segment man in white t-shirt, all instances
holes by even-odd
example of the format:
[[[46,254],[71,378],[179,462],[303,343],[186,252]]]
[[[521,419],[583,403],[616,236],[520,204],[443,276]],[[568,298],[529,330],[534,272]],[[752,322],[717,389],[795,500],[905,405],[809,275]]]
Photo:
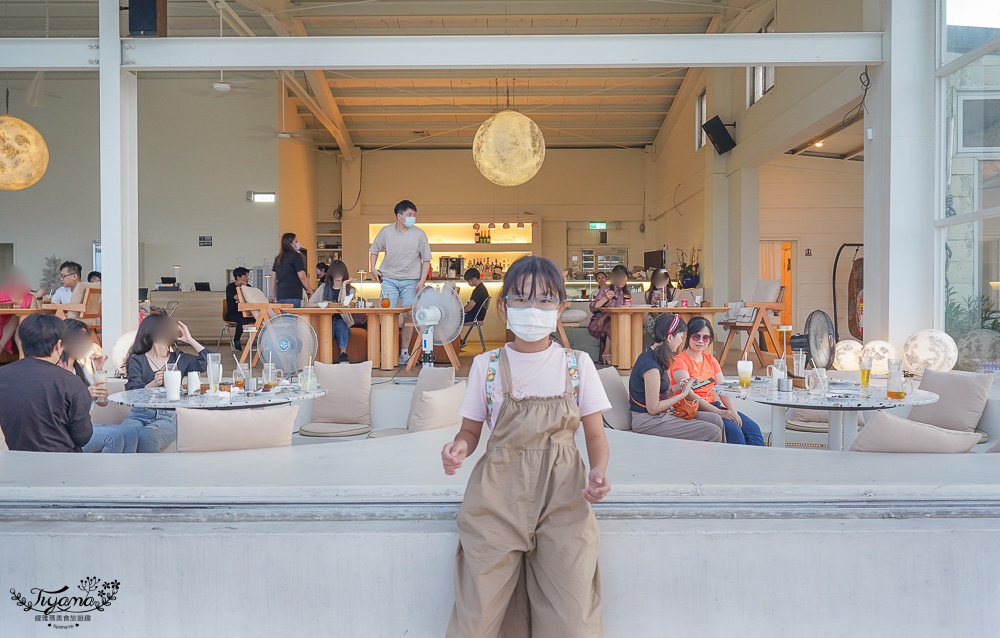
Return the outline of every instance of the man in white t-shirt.
[[[71,261],[61,263],[59,276],[61,285],[52,295],[51,300],[51,304],[67,304],[71,303],[72,295],[77,285],[81,282],[82,266],[78,263]]]
[[[377,281],[381,283],[382,297],[390,299],[390,307],[411,306],[418,290],[424,286],[429,273],[431,254],[428,238],[422,229],[415,227],[417,208],[410,200],[403,200],[394,207],[396,222],[380,229],[369,250],[369,260],[370,270]],[[409,318],[409,312],[400,318],[405,323],[402,331],[402,349],[399,359],[399,364],[406,364],[409,358],[408,345],[414,329],[405,326]],[[384,256],[376,269],[376,260],[382,251]]]

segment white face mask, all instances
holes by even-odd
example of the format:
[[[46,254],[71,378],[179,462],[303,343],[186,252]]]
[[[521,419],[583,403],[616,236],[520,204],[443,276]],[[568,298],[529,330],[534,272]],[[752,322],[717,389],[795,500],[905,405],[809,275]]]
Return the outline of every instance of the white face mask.
[[[517,337],[528,342],[535,342],[546,338],[557,329],[557,324],[559,313],[555,310],[543,310],[531,307],[527,308],[511,308],[506,308],[507,326]]]
[[[301,247],[301,244],[297,241],[293,243],[292,246],[296,251],[300,251]]]
[[[404,225],[408,228],[413,227],[415,224],[416,220],[415,216],[404,216],[403,221]]]

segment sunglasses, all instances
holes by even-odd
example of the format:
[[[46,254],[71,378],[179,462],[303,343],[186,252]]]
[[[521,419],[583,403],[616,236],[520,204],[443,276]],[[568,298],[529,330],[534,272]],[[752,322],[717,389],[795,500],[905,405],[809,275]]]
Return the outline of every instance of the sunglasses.
[[[689,336],[689,340],[694,341],[702,341],[707,342],[711,341],[711,335],[700,335],[697,334]]]

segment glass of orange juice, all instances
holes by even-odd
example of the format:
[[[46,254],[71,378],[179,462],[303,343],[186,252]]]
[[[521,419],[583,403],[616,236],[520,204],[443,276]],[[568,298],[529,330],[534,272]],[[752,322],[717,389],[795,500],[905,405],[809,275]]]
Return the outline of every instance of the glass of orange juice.
[[[389,308],[391,304],[390,299],[387,297],[382,297],[381,300],[381,307],[384,308]]]

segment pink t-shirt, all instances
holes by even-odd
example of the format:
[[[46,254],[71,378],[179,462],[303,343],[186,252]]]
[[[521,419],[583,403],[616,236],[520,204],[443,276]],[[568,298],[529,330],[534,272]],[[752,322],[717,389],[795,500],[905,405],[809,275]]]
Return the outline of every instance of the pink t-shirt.
[[[505,345],[513,385],[511,393],[515,398],[534,397],[549,397],[563,395],[566,390],[568,363],[564,348],[553,342],[545,351],[534,353],[520,353]],[[611,406],[592,360],[586,354],[578,353],[577,363],[580,374],[578,402],[582,417],[609,410]],[[487,416],[486,373],[489,361],[489,353],[483,353],[474,358],[468,378],[468,387],[458,412],[462,417],[477,421],[485,421]],[[498,373],[491,386],[492,412],[496,416],[503,401],[502,379],[497,362]]]

